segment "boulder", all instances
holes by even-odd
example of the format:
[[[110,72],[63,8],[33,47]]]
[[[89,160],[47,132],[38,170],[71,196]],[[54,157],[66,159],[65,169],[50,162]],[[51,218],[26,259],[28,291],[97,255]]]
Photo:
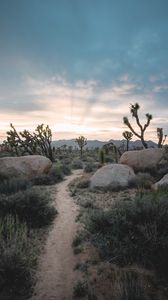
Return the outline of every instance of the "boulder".
[[[158,187],[163,186],[167,186],[168,188],[168,174],[166,174],[160,181],[156,182],[153,186],[153,187],[156,191],[158,188]]]
[[[135,178],[135,175],[133,170],[128,166],[120,164],[108,164],[110,165],[106,165],[97,170],[90,180],[90,187],[93,188],[108,188],[112,190],[115,189],[113,190],[120,188],[125,188],[129,185],[129,181]]]
[[[0,177],[5,178],[17,177],[29,179],[33,178],[33,177],[48,173],[49,169],[51,168],[52,162],[47,158],[43,156],[37,155],[29,155],[31,156],[12,157],[8,157],[0,158]]]
[[[124,152],[119,161],[120,164],[124,164],[129,166],[133,168],[135,172],[136,171],[155,170],[165,164],[165,157],[168,155],[163,148],[149,148],[149,149],[130,151],[128,151]],[[162,163],[163,161],[163,165]]]

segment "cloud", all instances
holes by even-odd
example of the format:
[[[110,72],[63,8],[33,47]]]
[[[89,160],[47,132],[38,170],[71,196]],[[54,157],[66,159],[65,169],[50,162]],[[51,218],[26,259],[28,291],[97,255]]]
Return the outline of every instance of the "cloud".
[[[131,103],[139,102],[141,106],[139,113],[142,123],[146,122],[145,113],[149,112],[154,115],[154,120],[148,130],[147,136],[150,138],[150,134],[155,140],[154,132],[157,127],[163,127],[167,131],[167,120],[166,118],[167,112],[162,106],[158,112],[155,108],[159,106],[158,98],[157,82],[154,81],[156,85],[151,91],[151,94],[149,90],[136,94],[139,87],[137,83],[132,83],[128,74],[124,73],[118,83],[112,83],[107,86],[99,85],[99,82],[93,81],[77,81],[73,84],[60,76],[39,79],[29,76],[24,79],[17,88],[13,94],[13,101],[10,101],[12,94],[10,90],[8,95],[6,91],[6,101],[0,97],[0,104],[2,102],[0,118],[1,118],[0,125],[2,130],[7,127],[12,122],[17,126],[20,131],[26,128],[30,130],[41,123],[48,123],[57,137],[63,137],[63,133],[68,137],[74,137],[80,133],[85,135],[89,138],[96,138],[105,139],[122,137],[122,132],[127,129],[122,120],[125,115],[129,117],[131,122],[136,127],[134,120],[130,116],[129,108]]]
[[[130,103],[139,102],[141,106],[140,115],[141,121],[145,122],[145,112],[153,113],[154,119],[148,131],[148,137],[155,128],[156,123],[167,129],[168,67],[167,55],[168,51],[168,19],[167,15],[168,4],[166,0],[153,0],[151,5],[150,1],[143,0],[139,1],[131,0],[126,1],[120,0],[116,1],[110,0],[99,1],[95,0],[78,1],[74,0],[49,1],[35,0],[26,1],[16,0],[12,2],[8,0],[2,0],[0,14],[0,66],[1,70],[0,79],[0,98],[1,112],[0,125],[2,129],[13,120],[20,128],[27,126],[31,128],[44,121],[50,125],[56,131],[58,127],[60,132],[57,136],[61,135],[61,131],[69,135],[75,135],[79,130],[91,137],[100,134],[100,138],[108,138],[108,134],[119,138],[125,128],[122,123],[123,115],[130,116],[129,109]]]

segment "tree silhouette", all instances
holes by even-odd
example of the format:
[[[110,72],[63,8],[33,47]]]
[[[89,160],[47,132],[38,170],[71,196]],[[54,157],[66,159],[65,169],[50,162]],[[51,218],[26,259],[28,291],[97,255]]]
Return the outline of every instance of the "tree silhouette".
[[[123,137],[127,140],[126,149],[128,152],[129,148],[129,142],[132,138],[133,137],[133,133],[129,131],[124,131],[122,135],[123,135]]]
[[[158,148],[162,148],[162,147],[164,144],[166,140],[167,136],[168,135],[164,135],[163,132],[163,128],[157,128],[157,132],[158,142]]]
[[[52,140],[52,134],[51,130],[48,125],[43,125],[45,124],[38,125],[36,129],[35,128],[35,132],[31,133],[27,130],[18,133],[13,124],[10,124],[11,130],[7,132],[7,143],[16,154],[16,155],[20,155],[29,154],[29,155],[38,154],[43,155],[49,158],[49,159],[53,160],[53,156],[52,145],[51,146]]]
[[[123,117],[123,120],[124,124],[128,126],[128,127],[134,135],[138,137],[141,141],[144,147],[144,148],[148,148],[147,142],[146,144],[144,137],[144,134],[152,119],[152,115],[148,113],[146,115],[147,122],[143,126],[140,122],[138,114],[138,110],[140,109],[140,105],[137,103],[134,104],[131,104],[130,109],[130,111],[132,115],[132,117],[134,117],[138,126],[140,130],[140,133],[139,133],[134,130],[127,117]]]
[[[80,137],[76,138],[75,142],[77,143],[80,149],[80,154],[82,158],[83,155],[83,149],[86,144],[87,146],[87,139],[83,136],[78,136]]]

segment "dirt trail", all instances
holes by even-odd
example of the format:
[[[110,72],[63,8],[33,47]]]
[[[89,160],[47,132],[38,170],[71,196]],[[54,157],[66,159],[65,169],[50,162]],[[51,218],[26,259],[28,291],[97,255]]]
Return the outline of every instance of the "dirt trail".
[[[35,287],[34,295],[30,300],[71,300],[72,296],[74,283],[77,279],[74,271],[74,267],[77,259],[73,252],[71,245],[76,232],[77,226],[75,222],[75,218],[77,213],[77,208],[75,204],[69,194],[68,188],[68,184],[77,176],[81,175],[81,171],[76,171],[62,182],[53,187],[56,192],[55,201],[55,206],[58,211],[58,215],[55,220],[53,227],[49,234],[44,251],[40,259],[39,264],[39,268],[37,272],[37,283]]]

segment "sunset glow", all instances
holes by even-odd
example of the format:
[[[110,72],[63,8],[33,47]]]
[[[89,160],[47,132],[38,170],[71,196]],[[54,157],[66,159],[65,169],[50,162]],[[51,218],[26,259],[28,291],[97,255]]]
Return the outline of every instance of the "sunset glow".
[[[0,117],[0,141],[4,139],[10,123],[14,124],[19,131],[25,129],[34,130],[37,125],[43,123],[48,124],[52,130],[54,139],[69,138],[74,138],[80,134],[84,135],[89,139],[107,140],[112,139],[122,139],[122,132],[127,129],[123,122],[123,116],[130,116],[129,108],[131,103],[137,102],[141,105],[140,116],[143,124],[145,120],[145,114],[149,112],[154,116],[146,135],[147,139],[156,140],[156,127],[162,127],[168,134],[168,111],[167,107],[168,91],[168,62],[167,58],[168,48],[168,4],[165,0],[153,1],[153,6],[145,1],[126,1],[127,5],[120,1],[80,1],[75,0],[69,1],[46,1],[42,0],[16,1],[3,0],[0,5],[1,24],[0,33],[1,48],[0,53],[0,102],[1,106]]]

